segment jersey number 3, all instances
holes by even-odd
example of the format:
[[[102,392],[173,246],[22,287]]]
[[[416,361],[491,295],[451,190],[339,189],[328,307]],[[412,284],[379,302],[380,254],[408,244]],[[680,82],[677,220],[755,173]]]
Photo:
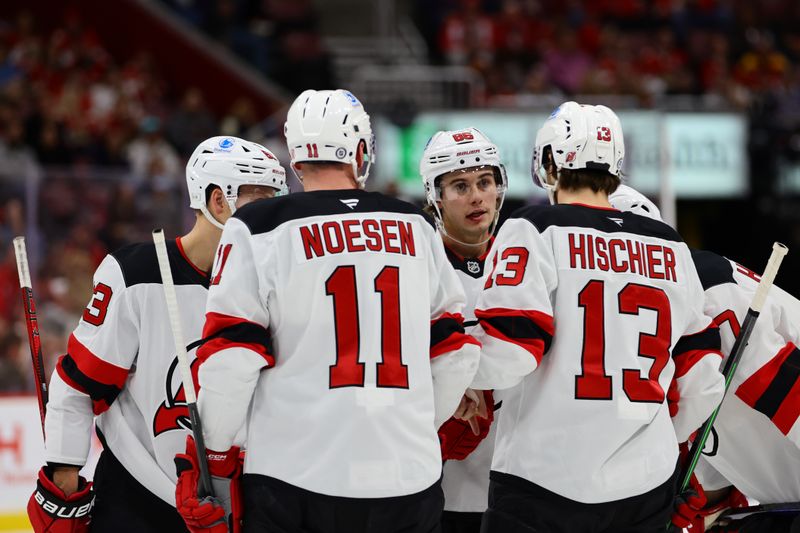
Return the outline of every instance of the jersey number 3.
[[[648,309],[656,312],[656,330],[654,334],[639,333],[638,356],[653,360],[647,378],[642,378],[641,369],[622,368],[622,388],[630,402],[662,403],[666,395],[657,380],[670,359],[671,331],[671,311],[668,297],[662,289],[630,282],[617,294],[619,313],[625,315],[638,315],[641,309]],[[575,378],[575,399],[612,400],[612,377],[605,372],[605,330],[604,281],[592,280],[578,294],[578,305],[584,310],[584,328],[582,358],[582,373]]]
[[[355,266],[351,265],[338,266],[325,283],[326,294],[333,298],[336,345],[336,363],[330,366],[329,388],[347,387],[363,387],[365,380],[365,364],[358,361],[360,342],[360,329]],[[385,388],[408,388],[408,369],[401,359],[400,305],[399,300],[399,267],[386,265],[374,279],[374,291],[380,294],[381,306],[381,346],[382,362],[377,364],[377,386]]]
[[[93,293],[93,297],[88,306],[84,310],[82,317],[84,321],[95,326],[99,326],[104,323],[112,295],[112,289],[107,285],[102,283],[98,283],[94,286]]]

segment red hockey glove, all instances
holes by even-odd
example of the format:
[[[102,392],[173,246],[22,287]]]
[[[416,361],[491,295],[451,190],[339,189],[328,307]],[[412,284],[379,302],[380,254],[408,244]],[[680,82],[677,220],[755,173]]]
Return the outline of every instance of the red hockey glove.
[[[228,533],[227,517],[225,509],[217,499],[208,497],[202,499],[198,499],[198,485],[200,473],[194,439],[187,435],[186,453],[176,455],[175,461],[178,478],[176,489],[176,508],[184,520],[189,530],[193,533]],[[207,450],[209,469],[212,475],[222,477],[233,476],[238,468],[239,462],[239,449],[234,447],[224,454]]]
[[[494,403],[491,391],[484,391],[484,395],[488,414],[487,418],[475,417],[479,426],[479,434],[475,436],[468,421],[460,420],[452,417],[441,426],[438,432],[440,440],[443,460],[463,460],[473,451],[488,434],[493,420]]]
[[[691,475],[689,487],[685,491],[678,495],[675,501],[672,523],[679,528],[686,528],[690,531],[704,531],[704,517],[707,513],[703,512],[707,501],[705,493],[694,474]]]
[[[745,495],[733,486],[731,486],[729,491],[725,498],[713,504],[705,506],[702,510],[705,516],[709,516],[728,509],[747,507],[749,503]]]
[[[78,490],[69,496],[65,495],[63,491],[52,482],[52,468],[45,466],[38,473],[37,487],[30,499],[27,506],[27,512],[32,526],[35,533],[88,533],[91,519],[91,512],[94,502],[94,495],[91,489],[93,485],[82,477],[79,478]]]

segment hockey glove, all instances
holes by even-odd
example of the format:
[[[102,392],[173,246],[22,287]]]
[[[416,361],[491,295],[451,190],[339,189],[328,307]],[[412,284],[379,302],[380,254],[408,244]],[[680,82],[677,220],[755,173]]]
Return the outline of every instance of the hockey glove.
[[[79,478],[78,491],[68,496],[52,482],[52,469],[46,465],[38,473],[37,487],[30,499],[27,506],[27,512],[32,526],[35,533],[88,533],[91,519],[91,512],[94,502],[94,495],[91,482],[87,482],[83,477]]]
[[[440,440],[443,460],[463,460],[473,451],[477,448],[481,441],[488,435],[493,420],[494,402],[491,390],[483,391],[486,403],[488,416],[484,418],[479,416],[475,417],[479,427],[479,434],[475,435],[470,426],[469,422],[452,417],[441,426],[438,433]]]
[[[175,461],[178,478],[176,488],[176,508],[184,520],[189,530],[193,533],[228,533],[227,514],[223,504],[216,498],[207,497],[202,499],[198,499],[198,485],[200,473],[195,444],[192,436],[187,436],[186,453],[176,455]],[[226,477],[235,475],[237,470],[241,472],[239,465],[239,448],[233,447],[228,452],[222,453],[207,450],[207,459],[210,473],[215,476]]]
[[[694,474],[692,474],[688,488],[676,497],[673,515],[671,520],[674,525],[679,528],[687,528],[690,532],[704,531],[704,513],[703,509],[708,501],[705,492]]]

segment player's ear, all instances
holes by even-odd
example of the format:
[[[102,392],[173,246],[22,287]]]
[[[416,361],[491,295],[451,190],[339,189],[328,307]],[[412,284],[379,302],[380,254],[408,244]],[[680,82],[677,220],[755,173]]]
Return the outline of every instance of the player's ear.
[[[208,207],[210,212],[216,216],[224,213],[225,211],[226,200],[224,194],[220,188],[215,188],[211,193]]]
[[[366,145],[363,139],[359,144],[357,148],[356,154],[356,158],[357,168],[361,168],[364,163],[365,157],[365,153]]]

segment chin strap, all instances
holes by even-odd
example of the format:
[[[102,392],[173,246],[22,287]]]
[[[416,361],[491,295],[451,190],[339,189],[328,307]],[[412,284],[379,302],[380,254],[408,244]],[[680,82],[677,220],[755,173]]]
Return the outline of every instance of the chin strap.
[[[224,228],[224,225],[214,218],[208,210],[205,204],[200,207],[201,211],[205,217],[210,223],[216,227],[221,230]],[[233,212],[235,208],[231,210]]]
[[[464,246],[480,246],[491,241],[495,229],[499,218],[499,209],[496,213],[493,221],[489,229],[487,238],[477,243],[468,243],[460,240],[448,233],[442,220],[438,208],[435,208],[439,216],[435,218],[438,231],[443,235],[455,242]]]
[[[443,235],[457,243],[466,246],[480,246],[490,241],[495,232],[499,218],[501,209],[504,201],[505,191],[503,191],[502,195],[499,197],[494,218],[487,232],[488,236],[485,240],[477,243],[467,243],[457,239],[448,233],[443,222],[442,214],[436,199],[431,204],[430,200],[429,203],[433,208],[436,214],[434,218],[436,223],[437,229]]]

